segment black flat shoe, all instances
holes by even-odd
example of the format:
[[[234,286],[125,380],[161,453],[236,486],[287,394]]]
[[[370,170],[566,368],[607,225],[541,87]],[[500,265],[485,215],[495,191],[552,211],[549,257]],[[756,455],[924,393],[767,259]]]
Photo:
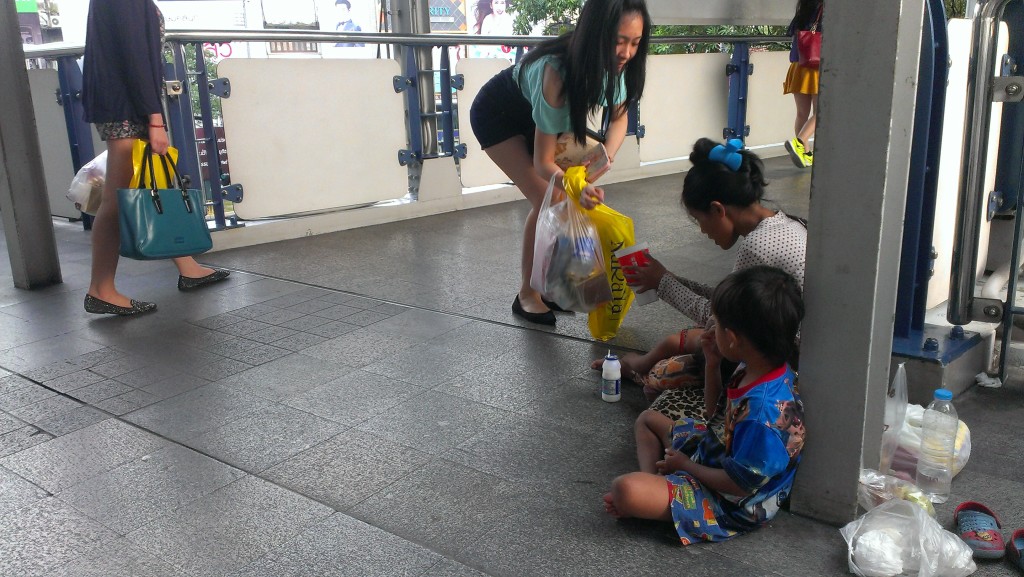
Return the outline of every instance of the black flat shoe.
[[[221,281],[227,278],[231,272],[224,270],[215,270],[214,272],[202,277],[195,278],[179,275],[177,287],[179,291],[189,291],[197,289],[207,285]]]
[[[158,307],[155,303],[132,300],[130,300],[131,306],[127,307],[118,306],[87,294],[84,303],[85,312],[93,314],[109,314],[123,316],[127,316],[136,315],[154,310]]]
[[[556,318],[553,312],[549,310],[549,311],[542,313],[533,313],[525,311],[522,307],[518,295],[517,295],[513,303],[512,308],[513,314],[514,314],[527,321],[539,324],[554,326],[556,323]]]
[[[547,300],[542,297],[542,301],[551,311],[556,312],[571,312],[573,311],[568,311],[560,307],[556,302]]]

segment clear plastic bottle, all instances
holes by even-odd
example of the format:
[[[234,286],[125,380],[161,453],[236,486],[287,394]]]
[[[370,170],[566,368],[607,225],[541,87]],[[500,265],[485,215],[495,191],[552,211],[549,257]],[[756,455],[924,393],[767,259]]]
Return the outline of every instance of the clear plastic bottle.
[[[958,425],[958,415],[952,404],[952,392],[945,389],[937,389],[934,394],[934,399],[928,406],[923,416],[921,444],[916,476],[916,484],[930,499],[933,503],[945,503],[949,496],[953,469],[955,442]]]
[[[621,397],[621,366],[617,356],[609,351],[604,360],[602,367],[602,399],[607,402],[618,402]]]

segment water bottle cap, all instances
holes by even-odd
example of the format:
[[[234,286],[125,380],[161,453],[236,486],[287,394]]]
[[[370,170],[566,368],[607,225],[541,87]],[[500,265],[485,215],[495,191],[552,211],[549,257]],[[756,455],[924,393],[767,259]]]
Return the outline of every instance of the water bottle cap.
[[[952,400],[953,396],[952,392],[943,388],[941,388],[936,390],[934,394],[934,398],[938,400],[948,401]]]
[[[606,356],[605,359],[610,360],[618,360],[618,358],[616,354],[609,351]]]

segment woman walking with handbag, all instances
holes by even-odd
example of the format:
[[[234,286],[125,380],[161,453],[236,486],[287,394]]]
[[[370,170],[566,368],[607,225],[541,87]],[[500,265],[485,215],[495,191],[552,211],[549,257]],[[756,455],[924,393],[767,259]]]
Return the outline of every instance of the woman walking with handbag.
[[[813,165],[813,146],[810,140],[815,133],[819,76],[819,57],[821,34],[822,0],[799,0],[795,15],[789,26],[788,34],[793,37],[790,59],[791,63],[783,86],[784,94],[793,94],[796,106],[795,137],[784,144],[792,161],[798,168],[806,168]]]
[[[520,63],[501,72],[484,85],[471,107],[472,128],[484,151],[513,182],[532,205],[524,227],[521,261],[521,285],[512,306],[512,313],[530,322],[555,325],[552,303],[545,302],[539,292],[530,287],[537,214],[553,175],[561,196],[562,170],[555,162],[558,135],[570,132],[578,143],[585,142],[588,116],[606,105],[613,111],[605,143],[610,164],[623,142],[627,127],[626,107],[642,96],[651,25],[651,20],[644,0],[590,0],[583,5],[575,30],[533,48]],[[604,200],[603,189],[588,185],[581,195],[581,203],[589,209]]]
[[[133,173],[132,150],[135,139],[148,140],[155,154],[167,153],[169,142],[164,120],[162,103],[163,61],[162,52],[163,18],[153,0],[90,0],[83,73],[83,101],[86,122],[94,123],[100,136],[107,144],[107,166],[101,205],[95,216],[92,231],[92,276],[84,305],[87,312],[97,314],[133,315],[155,310],[157,304],[131,299],[116,290],[115,275],[119,258],[119,231],[117,190],[128,187]],[[173,258],[179,272],[178,290],[192,290],[226,278],[229,272],[203,267],[191,257]]]

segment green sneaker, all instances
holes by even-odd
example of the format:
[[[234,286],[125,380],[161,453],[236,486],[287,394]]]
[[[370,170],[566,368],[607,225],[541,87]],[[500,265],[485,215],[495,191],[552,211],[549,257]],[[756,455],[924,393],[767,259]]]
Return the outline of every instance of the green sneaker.
[[[784,145],[794,165],[799,168],[805,168],[811,165],[808,161],[805,146],[799,138],[794,138],[785,142]]]
[[[813,165],[813,151],[808,151],[804,153],[804,158],[805,166],[808,167],[812,167]]]

